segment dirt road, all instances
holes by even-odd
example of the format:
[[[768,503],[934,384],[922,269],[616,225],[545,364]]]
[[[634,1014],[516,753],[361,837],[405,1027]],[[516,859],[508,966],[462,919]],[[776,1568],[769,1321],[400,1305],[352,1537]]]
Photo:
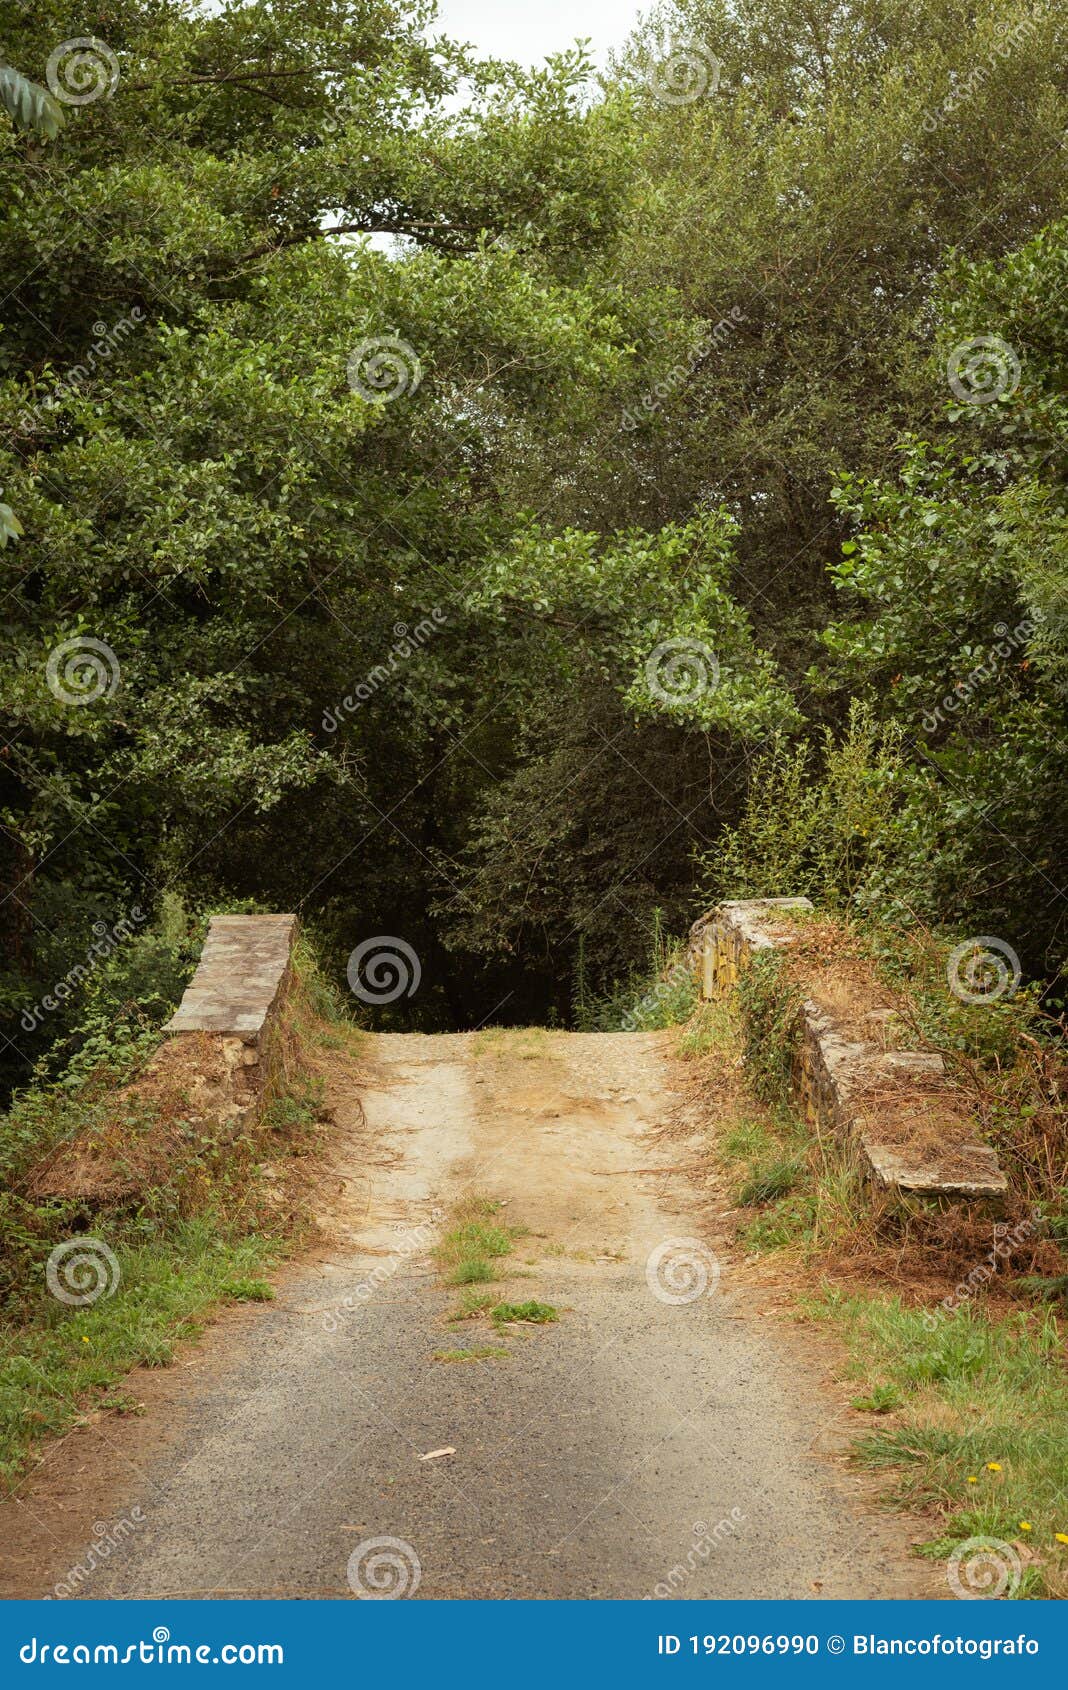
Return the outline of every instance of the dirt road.
[[[147,1415],[83,1428],[50,1453],[34,1480],[2,1508],[12,1546],[5,1593],[116,1596],[682,1597],[885,1597],[929,1594],[923,1570],[907,1557],[908,1523],[883,1516],[833,1452],[843,1441],[841,1398],[823,1388],[800,1335],[764,1318],[715,1240],[714,1197],[671,1167],[686,1155],[652,1141],[670,1103],[659,1035],[518,1033],[373,1038],[365,1086],[333,1097],[338,1123],[323,1201],[327,1246],[285,1271],[274,1303],[231,1311],[166,1374],[136,1376]],[[510,1327],[503,1338],[482,1322],[446,1323],[459,1292],[443,1286],[429,1251],[445,1214],[467,1192],[499,1199],[511,1224],[528,1228],[492,1290],[509,1301],[543,1300],[561,1311],[555,1325]],[[508,1357],[477,1361],[435,1360],[435,1351],[503,1346]],[[92,1542],[108,1546],[89,1576],[70,1575]]]

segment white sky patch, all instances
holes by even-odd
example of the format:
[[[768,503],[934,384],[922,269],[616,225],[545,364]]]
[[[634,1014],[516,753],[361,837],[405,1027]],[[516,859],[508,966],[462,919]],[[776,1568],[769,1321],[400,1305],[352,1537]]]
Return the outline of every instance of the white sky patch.
[[[564,50],[580,38],[589,38],[598,64],[603,66],[610,49],[621,47],[638,20],[638,0],[439,0],[438,31],[459,40],[469,42],[484,54],[516,60],[527,65],[540,64],[549,54]]]

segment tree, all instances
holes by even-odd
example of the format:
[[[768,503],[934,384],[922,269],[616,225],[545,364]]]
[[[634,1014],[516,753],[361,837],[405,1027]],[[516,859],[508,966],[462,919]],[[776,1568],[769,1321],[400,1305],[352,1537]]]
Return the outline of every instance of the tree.
[[[516,524],[510,489],[521,458],[564,461],[569,439],[634,357],[641,303],[585,278],[617,226],[625,162],[626,104],[585,105],[583,55],[566,55],[538,73],[475,64],[462,48],[423,34],[431,12],[374,0],[255,0],[204,18],[175,1],[128,0],[111,11],[98,84],[47,151],[14,130],[0,139],[6,210],[0,272],[9,320],[0,401],[0,475],[25,534],[1,554],[12,621],[4,636],[0,786],[9,1002],[13,1010],[66,971],[94,921],[173,885],[198,898],[254,894],[277,905],[304,901],[334,928],[340,966],[362,927],[403,917],[422,936],[429,894],[424,836],[452,814],[445,783],[462,788],[460,736],[483,707],[471,694],[465,585]],[[27,16],[9,44],[21,63],[38,66],[71,26],[58,4]],[[353,709],[336,707],[380,669],[390,678]],[[11,1021],[9,1031],[27,1058],[37,1046]],[[433,639],[407,637],[438,610]]]
[[[1066,907],[1058,869],[1068,846],[1068,808],[1059,774],[1068,741],[1068,416],[1062,382],[1068,347],[1068,224],[1061,220],[998,263],[954,264],[945,274],[939,300],[940,353],[931,373],[940,382],[948,368],[955,395],[947,410],[953,436],[936,444],[918,437],[903,443],[897,477],[844,478],[835,494],[840,509],[858,528],[833,572],[845,613],[825,633],[840,689],[869,697],[885,718],[899,723],[911,751],[907,782],[884,844],[885,864],[869,883],[866,897],[939,920],[977,922],[1008,939],[1036,974],[1057,974],[1065,963]]]
[[[1062,211],[1066,165],[1057,140],[1068,123],[1062,18],[1057,10],[1012,0],[863,0],[847,7],[838,0],[682,0],[657,10],[634,39],[617,72],[640,105],[643,132],[631,212],[618,260],[636,288],[660,289],[699,325],[672,389],[650,410],[636,397],[625,470],[618,455],[590,470],[587,506],[650,527],[684,519],[700,501],[724,502],[740,524],[734,587],[766,640],[800,685],[831,607],[827,567],[848,531],[827,498],[838,471],[879,471],[903,429],[940,427],[943,394],[930,390],[925,371],[933,331],[932,294],[950,248],[974,259],[1007,253]]]

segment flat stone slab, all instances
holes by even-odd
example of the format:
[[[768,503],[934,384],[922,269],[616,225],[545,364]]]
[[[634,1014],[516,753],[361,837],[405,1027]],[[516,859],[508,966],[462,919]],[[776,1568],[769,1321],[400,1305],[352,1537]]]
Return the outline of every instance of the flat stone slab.
[[[211,921],[198,966],[177,1010],[163,1030],[168,1033],[204,1032],[236,1036],[251,1044],[256,1044],[286,988],[298,923],[295,914],[215,916]]]

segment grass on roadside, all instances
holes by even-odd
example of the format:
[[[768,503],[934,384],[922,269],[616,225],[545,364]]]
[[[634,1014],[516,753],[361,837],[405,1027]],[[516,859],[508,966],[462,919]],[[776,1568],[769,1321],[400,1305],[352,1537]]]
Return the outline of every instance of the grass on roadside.
[[[904,1307],[899,1299],[848,1296],[833,1288],[802,1304],[808,1318],[832,1323],[843,1335],[850,1355],[850,1375],[863,1382],[864,1394],[853,1406],[888,1416],[886,1423],[856,1441],[856,1461],[867,1468],[893,1475],[893,1500],[904,1509],[938,1509],[943,1527],[920,1552],[938,1560],[948,1557],[958,1543],[982,1535],[1013,1545],[1024,1571],[1016,1596],[1068,1596],[1068,1389],[1060,1325],[1052,1309],[995,1315],[970,1306],[940,1317],[922,1308]]]
[[[0,1201],[0,1484],[14,1483],[37,1442],[68,1429],[96,1407],[124,1408],[129,1393],[114,1390],[131,1368],[167,1366],[179,1342],[197,1335],[214,1306],[231,1301],[262,1302],[274,1295],[265,1276],[288,1250],[304,1222],[298,1165],[316,1146],[323,1085],[306,1060],[324,1027],[319,1006],[330,1002],[305,946],[297,959],[297,978],[270,1059],[267,1080],[255,1119],[235,1139],[214,1133],[210,1120],[172,1135],[137,1165],[141,1183],[133,1193],[98,1203],[89,1222],[77,1199],[31,1200],[11,1180]],[[38,1105],[47,1109],[62,1089],[22,1096],[6,1119],[10,1144]],[[70,1136],[85,1130],[84,1085],[69,1095]],[[54,1277],[64,1292],[97,1294],[82,1306],[50,1290],[45,1267],[55,1258]],[[117,1130],[114,1167],[130,1152],[130,1137]],[[104,1075],[98,1090],[101,1110],[115,1105]],[[181,1123],[185,1092],[172,1100]]]
[[[740,1072],[745,1047],[743,1020],[736,1005],[725,1001],[702,1004],[677,1038],[678,1054],[695,1065],[704,1095],[713,1094],[722,1125],[710,1147],[710,1155],[728,1179],[731,1198],[740,1213],[737,1219],[739,1244],[749,1254],[796,1250],[804,1259],[870,1226],[871,1207],[856,1173],[843,1156],[837,1143],[815,1134],[786,1098],[761,1097],[745,1083]]]
[[[219,1216],[207,1211],[177,1224],[168,1238],[127,1244],[114,1240],[118,1282],[115,1292],[83,1307],[67,1307],[50,1295],[42,1281],[37,1301],[0,1325],[0,1480],[10,1483],[17,1477],[29,1448],[42,1437],[63,1432],[98,1400],[98,1393],[116,1385],[136,1363],[158,1368],[170,1364],[178,1341],[197,1335],[213,1305],[229,1301],[263,1300],[271,1291],[260,1275],[274,1265],[281,1252],[281,1242],[257,1235],[244,1236],[221,1223]],[[117,1275],[108,1268],[108,1283]]]
[[[981,1266],[998,1237],[992,1218],[961,1205],[946,1211],[919,1198],[875,1192],[861,1181],[837,1145],[802,1122],[792,1104],[789,1082],[797,989],[780,957],[751,966],[731,1001],[700,1007],[678,1038],[679,1055],[690,1060],[706,1117],[718,1123],[706,1153],[722,1172],[734,1203],[738,1243],[750,1254],[781,1253],[791,1272],[843,1277],[848,1283],[803,1302],[809,1316],[838,1326],[849,1348],[854,1410],[874,1418],[854,1449],[859,1464],[886,1477],[890,1500],[899,1508],[938,1514],[922,1553],[943,1561],[971,1537],[998,1539],[1016,1596],[1068,1596],[1068,1382],[1058,1311],[1064,1316],[1057,1250],[1068,1241],[1068,1223],[1063,1222],[1063,1119],[1054,1122],[1048,1099],[1060,1095],[1053,1058],[1032,1039],[993,1102],[982,1102],[996,1082],[973,1053],[969,1070],[984,1136],[1043,1172],[1023,1179],[1029,1216],[1041,1211],[1045,1221],[1032,1267],[1029,1242],[1020,1249],[1031,1275],[1013,1278],[1006,1259],[999,1264],[1011,1294],[1048,1299],[1012,1314],[970,1303],[950,1314],[875,1295],[871,1281],[885,1271],[934,1301]],[[953,1039],[947,1033],[935,1042],[952,1067]],[[945,994],[945,958],[930,991]]]

